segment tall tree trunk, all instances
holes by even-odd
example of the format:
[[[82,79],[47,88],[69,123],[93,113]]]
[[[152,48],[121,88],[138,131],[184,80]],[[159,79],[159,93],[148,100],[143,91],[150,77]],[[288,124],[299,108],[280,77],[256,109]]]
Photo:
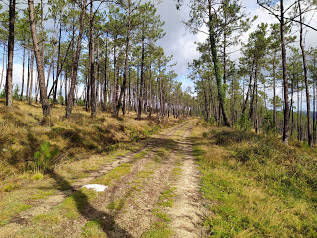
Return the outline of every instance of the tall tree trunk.
[[[283,140],[286,143],[288,143],[289,135],[289,108],[288,87],[287,70],[286,57],[286,53],[285,38],[284,33],[285,35],[285,29],[284,8],[284,0],[280,0],[280,36],[281,40],[282,56],[282,63],[283,79],[284,99],[284,111]]]
[[[65,104],[67,108],[68,100],[68,96],[67,98],[68,92],[67,86],[68,80],[68,75],[66,70],[65,75],[65,79],[64,83],[65,91],[64,93],[65,97]]]
[[[248,89],[246,95],[245,101],[244,101],[242,109],[242,113],[241,113],[243,116],[246,110],[249,97],[252,87],[253,76],[254,66],[255,61],[254,57],[252,63],[251,68],[249,82]]]
[[[50,107],[49,102],[47,96],[47,91],[45,85],[44,64],[44,60],[43,56],[39,47],[39,43],[37,34],[36,29],[35,15],[34,4],[33,0],[28,0],[29,10],[29,14],[31,30],[33,42],[34,51],[36,59],[37,68],[39,85],[40,91],[40,101],[42,105],[42,109],[44,118],[44,122],[47,120],[50,115]]]
[[[313,84],[313,143],[316,144],[316,135],[317,137],[316,132],[316,79],[314,79]]]
[[[208,103],[206,89],[205,85],[203,85],[204,102],[205,110],[205,119],[208,123],[209,120],[209,116]]]
[[[145,36],[143,32],[142,34],[142,48],[141,65],[141,73],[140,88],[138,102],[138,110],[137,119],[140,120],[141,120],[142,107],[143,99],[143,94],[144,76],[144,70],[145,52]],[[161,96],[160,108],[162,108],[162,98]]]
[[[302,121],[303,111],[303,102],[302,97],[303,99],[303,93],[301,89],[300,96],[300,141],[302,141],[303,137]]]
[[[87,75],[85,80],[86,82],[86,101],[85,108],[87,112],[90,110],[90,83],[89,76]]]
[[[273,121],[274,131],[276,128],[276,113],[277,115],[276,108],[276,59],[275,61],[276,57],[276,52],[274,52],[273,67],[273,96]]]
[[[77,47],[76,51],[73,55],[72,64],[72,73],[70,91],[69,89],[68,103],[66,109],[66,118],[69,118],[71,114],[73,105],[74,96],[76,83],[77,83],[77,79],[78,69],[80,54],[81,54],[82,40],[84,28],[84,23],[86,11],[87,0],[83,0],[81,7],[80,22],[79,33],[76,47]]]
[[[28,51],[28,64],[27,79],[27,90],[26,95],[28,103],[29,101],[29,96],[30,80],[30,51]]]
[[[34,54],[31,50],[31,55],[30,70],[30,80],[29,95],[29,100],[28,102],[31,106],[32,100],[33,88],[34,72]]]
[[[6,48],[5,44],[2,45],[4,45],[3,47],[3,51],[2,66],[1,78],[0,85],[0,91],[2,86],[4,75],[4,70],[6,66],[5,64],[6,58],[5,56]]]
[[[292,75],[291,91],[291,107],[290,105],[291,111],[291,137],[293,136],[294,126],[294,83],[296,78],[295,77],[294,71]]]
[[[52,68],[55,62],[55,58],[54,60],[55,55],[56,45],[53,49],[53,51],[50,62],[51,62],[49,66],[49,69],[47,73],[47,78],[46,87],[48,91],[48,89],[49,81],[51,73]],[[53,80],[54,82],[54,77]]]
[[[15,12],[16,0],[10,0],[9,5],[9,26],[8,47],[8,64],[7,68],[6,85],[6,105],[8,108],[12,108],[13,102],[12,94],[13,84],[13,63],[14,49],[15,31],[14,33],[15,27]]]
[[[20,99],[23,100],[24,87],[25,79],[25,52],[26,50],[24,46],[23,48],[23,59],[22,74],[22,86],[21,90]]]
[[[90,83],[91,107],[91,117],[95,117],[96,115],[96,88],[95,69],[95,49],[94,30],[94,26],[93,7],[93,1],[91,1],[90,4],[90,19],[89,38],[89,47],[90,75]]]
[[[55,86],[54,91],[53,102],[53,106],[57,101],[57,90],[58,82],[60,74],[59,72],[60,70],[60,62],[61,48],[61,44],[62,28],[62,23],[60,22],[59,36],[58,47],[58,52],[56,68],[57,68],[56,71]]]
[[[209,20],[209,32],[210,48],[212,56],[212,58],[214,66],[215,74],[217,85],[218,92],[219,104],[221,110],[224,123],[225,126],[230,127],[230,125],[225,109],[225,92],[221,75],[220,64],[219,59],[217,53],[216,42],[214,29],[213,25],[214,17],[215,16],[212,12],[212,5],[211,0],[208,0]]]
[[[107,85],[108,77],[107,79],[108,63],[108,38],[106,38],[106,42],[105,57],[105,66],[104,71],[105,69],[104,76],[104,83],[103,90],[104,88],[103,99],[102,110],[105,111],[106,111],[107,99]]]
[[[116,71],[118,62],[117,64],[116,47],[116,45],[114,45],[113,54],[113,62],[114,68],[113,72],[114,76],[114,87],[112,98],[113,113],[115,116],[116,108],[117,96],[117,92],[118,78],[115,76],[117,76]],[[116,35],[114,40],[118,39]]]
[[[300,49],[301,47],[303,65],[304,77],[306,93],[307,119],[307,129],[308,143],[311,148],[312,146],[312,142],[311,123],[311,119],[310,100],[310,95],[309,88],[308,75],[306,62],[306,58],[304,45],[303,40],[303,19],[301,5],[301,0],[298,0],[298,6],[300,17]]]
[[[253,118],[254,114],[254,100],[256,95],[257,81],[257,77],[258,67],[256,64],[255,69],[254,82],[252,95],[250,103],[250,107],[249,116],[250,121],[253,121],[254,117]]]
[[[128,56],[129,58],[130,39],[130,29],[131,25],[130,21],[131,9],[131,4],[130,0],[128,0],[128,19],[126,37],[125,56],[125,57],[124,76],[122,85],[119,98],[117,105],[116,112],[116,114],[117,118],[119,115],[119,111],[122,105],[123,107],[123,114],[125,114],[125,94],[127,81],[128,73],[129,61]],[[138,118],[139,120],[139,115]],[[122,101],[123,99],[123,103]]]

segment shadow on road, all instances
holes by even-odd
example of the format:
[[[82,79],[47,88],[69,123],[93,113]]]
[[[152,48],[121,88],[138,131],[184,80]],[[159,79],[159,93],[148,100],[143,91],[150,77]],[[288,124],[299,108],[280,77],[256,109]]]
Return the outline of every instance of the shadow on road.
[[[121,228],[115,221],[113,216],[106,213],[102,211],[100,211],[95,208],[89,203],[87,195],[81,191],[73,187],[62,177],[56,173],[52,169],[49,173],[51,177],[55,180],[59,188],[64,188],[60,190],[69,196],[69,190],[73,191],[72,196],[76,204],[77,209],[80,214],[88,220],[97,222],[106,235],[110,238],[115,238],[122,237],[129,238],[133,236],[127,231]],[[68,190],[63,190],[66,189]]]

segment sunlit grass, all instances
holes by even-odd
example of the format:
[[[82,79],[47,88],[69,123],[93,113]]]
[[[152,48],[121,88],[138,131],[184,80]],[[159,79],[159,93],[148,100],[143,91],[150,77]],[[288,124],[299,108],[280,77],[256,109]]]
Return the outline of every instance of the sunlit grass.
[[[213,237],[314,237],[317,233],[316,189],[315,189],[317,179],[316,174],[317,170],[314,164],[314,158],[309,156],[303,151],[286,146],[273,138],[267,138],[250,133],[238,132],[226,129],[211,129],[199,127],[193,131],[193,140],[195,144],[193,153],[198,159],[202,176],[202,190],[204,197],[210,201],[210,208],[212,215],[206,222]]]

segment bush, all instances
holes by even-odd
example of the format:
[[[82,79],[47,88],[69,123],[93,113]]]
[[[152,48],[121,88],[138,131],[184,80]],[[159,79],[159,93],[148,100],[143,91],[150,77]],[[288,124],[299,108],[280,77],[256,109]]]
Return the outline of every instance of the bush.
[[[57,100],[59,104],[63,105],[65,101],[63,96],[61,95],[59,95]]]
[[[235,127],[239,130],[246,131],[250,131],[252,127],[252,123],[249,119],[246,113],[244,113],[241,117],[239,121],[236,123]]]
[[[41,180],[45,177],[44,176],[43,174],[38,172],[39,173],[34,174],[31,178],[33,180]]]
[[[39,151],[35,152],[34,155],[34,164],[35,162],[34,169],[35,171],[40,172],[40,171],[45,172],[50,169],[52,164],[53,164],[53,158],[58,154],[58,150],[56,148],[52,148],[51,144],[48,142],[44,142],[41,146]]]
[[[5,90],[2,90],[0,93],[0,98],[5,98]]]
[[[5,192],[10,192],[14,190],[14,189],[18,187],[14,184],[8,184],[4,186],[2,190]]]
[[[20,100],[19,89],[18,85],[16,85],[13,92],[13,99],[16,100]]]

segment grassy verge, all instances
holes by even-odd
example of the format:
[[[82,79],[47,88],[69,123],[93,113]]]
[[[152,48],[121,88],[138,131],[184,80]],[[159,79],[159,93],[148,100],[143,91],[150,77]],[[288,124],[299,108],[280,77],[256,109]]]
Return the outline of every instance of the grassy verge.
[[[210,201],[210,208],[212,215],[206,222],[210,229],[211,237],[316,237],[317,231],[317,169],[316,152],[284,145],[277,138],[267,137],[249,132],[241,132],[228,129],[204,128],[200,126],[193,131],[194,154],[198,159],[202,176],[202,190],[204,197]]]

